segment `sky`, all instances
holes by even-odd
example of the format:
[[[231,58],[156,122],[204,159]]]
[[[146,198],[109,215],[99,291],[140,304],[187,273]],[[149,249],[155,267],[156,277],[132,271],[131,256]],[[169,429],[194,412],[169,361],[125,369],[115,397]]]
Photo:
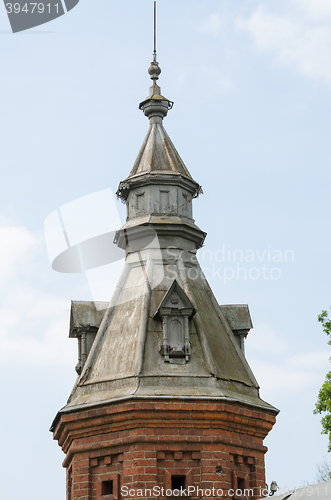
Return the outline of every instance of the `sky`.
[[[314,481],[317,466],[327,454],[328,440],[321,432],[320,417],[312,415],[318,392],[330,367],[330,348],[316,316],[331,305],[330,212],[331,28],[331,4],[329,0],[226,0],[190,1],[158,0],[158,59],[163,72],[159,80],[163,95],[176,103],[163,124],[192,175],[203,186],[204,194],[193,202],[196,224],[208,233],[204,248],[199,251],[199,260],[220,304],[249,304],[254,327],[246,340],[246,356],[261,387],[261,397],[281,410],[276,424],[267,439],[266,469],[268,485],[275,479],[282,490]],[[76,378],[77,342],[68,338],[70,300],[93,300],[86,274],[64,274],[52,270],[44,234],[44,222],[52,212],[77,199],[110,188],[114,194],[120,181],[129,174],[149,124],[137,106],[148,94],[149,80],[147,71],[152,55],[152,0],[129,0],[123,2],[80,1],[75,8],[53,22],[13,35],[4,7],[0,11],[1,108],[0,261],[0,372],[2,380],[2,410],[0,415],[2,498],[33,500],[65,498],[65,472],[61,465],[64,455],[48,430],[55,415],[66,402]],[[117,210],[124,223],[125,207],[118,201]]]

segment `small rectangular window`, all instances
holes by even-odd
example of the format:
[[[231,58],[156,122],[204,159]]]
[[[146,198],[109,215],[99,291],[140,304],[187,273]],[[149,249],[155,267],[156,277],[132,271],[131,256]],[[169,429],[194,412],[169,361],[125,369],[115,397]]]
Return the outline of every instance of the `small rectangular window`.
[[[102,481],[102,485],[101,492],[102,496],[107,495],[112,495],[113,493],[113,480],[109,480],[111,481]]]
[[[144,193],[141,193],[136,196],[136,208],[138,211],[142,211],[144,208]]]
[[[160,213],[166,213],[170,210],[169,201],[169,191],[160,191]]]
[[[247,497],[245,496],[246,488],[247,484],[245,479],[240,477],[237,477],[237,488],[235,492],[235,498],[238,500],[246,499]]]
[[[239,489],[242,493],[242,495],[244,494],[245,486],[245,479],[241,478],[238,477],[237,482],[238,480],[238,491]]]
[[[186,476],[184,475],[172,475],[171,478],[171,491],[185,489],[186,487]]]

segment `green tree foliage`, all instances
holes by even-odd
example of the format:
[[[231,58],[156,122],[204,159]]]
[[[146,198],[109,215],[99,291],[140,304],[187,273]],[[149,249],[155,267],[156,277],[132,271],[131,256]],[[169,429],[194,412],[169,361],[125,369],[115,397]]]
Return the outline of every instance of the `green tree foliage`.
[[[329,435],[329,442],[328,451],[331,452],[331,371],[327,373],[327,374],[324,382],[319,392],[317,402],[315,406],[314,414],[322,414],[321,424],[323,428],[322,433]],[[331,345],[331,320],[329,319],[327,311],[323,311],[318,317],[318,321],[323,325],[323,330],[329,337],[328,345]]]

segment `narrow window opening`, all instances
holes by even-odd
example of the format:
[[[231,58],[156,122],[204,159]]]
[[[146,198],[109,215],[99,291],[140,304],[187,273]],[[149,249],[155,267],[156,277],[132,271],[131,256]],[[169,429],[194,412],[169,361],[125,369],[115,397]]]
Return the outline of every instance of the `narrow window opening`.
[[[70,469],[70,471],[68,473],[68,486],[67,484],[68,490],[68,500],[72,500],[72,469]]]
[[[184,212],[188,212],[188,196],[184,194],[183,195],[183,201],[184,199],[183,210]]]
[[[144,193],[141,193],[136,196],[136,209],[139,210],[143,210],[144,208]]]
[[[245,489],[245,479],[241,478],[236,479],[238,480],[238,489],[242,491],[242,493]]]
[[[237,480],[237,487],[236,496],[239,498],[243,498],[245,493],[245,479],[238,477]]]
[[[170,210],[169,195],[169,191],[160,191],[160,213],[165,213],[169,211]]]
[[[113,480],[109,480],[111,481],[102,481],[102,486],[101,490],[102,496],[107,495],[112,495],[113,493]]]
[[[178,490],[185,489],[186,485],[186,476],[184,475],[172,475],[171,478],[171,490]]]

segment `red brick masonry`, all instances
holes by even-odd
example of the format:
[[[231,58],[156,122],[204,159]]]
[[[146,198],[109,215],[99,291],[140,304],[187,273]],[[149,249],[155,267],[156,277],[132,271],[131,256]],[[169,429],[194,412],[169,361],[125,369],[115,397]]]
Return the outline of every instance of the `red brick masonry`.
[[[168,400],[155,400],[150,401],[138,400],[109,404],[92,409],[62,415],[54,431],[54,436],[66,455],[63,466],[67,468],[67,500],[115,500],[119,498],[159,498],[154,493],[145,495],[145,491],[157,486],[166,490],[171,488],[174,475],[186,487],[191,486],[201,490],[222,489],[224,499],[259,498],[265,485],[265,472],[264,455],[268,449],[262,443],[276,421],[274,412],[262,409],[256,410],[239,403]],[[204,497],[199,492],[191,494],[191,499],[209,497],[209,493]],[[214,494],[214,498],[220,498],[220,492]],[[124,496],[129,489],[131,495]]]

